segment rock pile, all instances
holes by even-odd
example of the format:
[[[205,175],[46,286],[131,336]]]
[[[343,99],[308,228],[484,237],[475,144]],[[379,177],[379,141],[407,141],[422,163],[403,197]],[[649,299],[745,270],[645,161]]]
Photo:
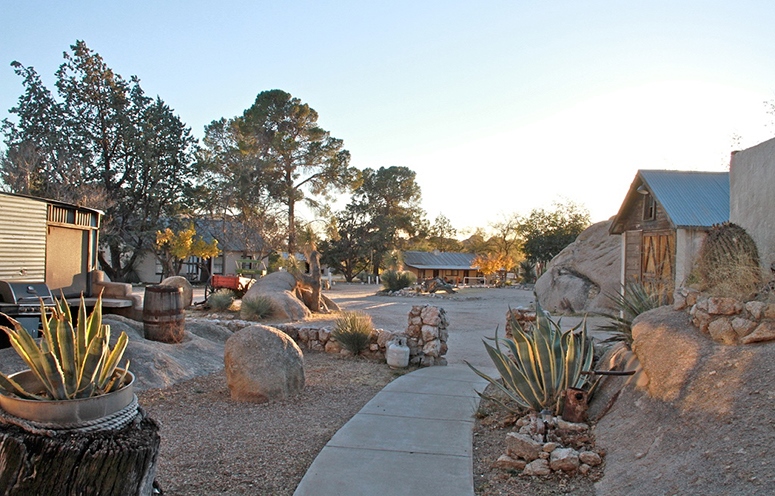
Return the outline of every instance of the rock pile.
[[[712,297],[688,288],[679,288],[674,295],[674,310],[688,310],[692,318],[692,323],[713,340],[726,345],[747,344],[775,340],[775,303],[767,303],[759,301],[752,301],[744,302],[730,297]]]
[[[549,475],[554,472],[588,475],[595,467],[601,466],[605,454],[603,450],[595,448],[593,435],[588,424],[567,422],[559,417],[551,417],[547,422],[540,416],[532,413],[517,420],[518,431],[508,433],[506,439],[506,453],[495,462],[496,467],[506,470],[515,470],[526,476],[534,476]]]

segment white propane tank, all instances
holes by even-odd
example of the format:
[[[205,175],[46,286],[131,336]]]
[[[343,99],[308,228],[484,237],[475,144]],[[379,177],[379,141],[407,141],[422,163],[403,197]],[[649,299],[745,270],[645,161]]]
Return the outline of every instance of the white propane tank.
[[[387,363],[390,368],[406,368],[409,363],[410,350],[405,341],[405,338],[399,338],[391,342],[387,349],[386,356]]]

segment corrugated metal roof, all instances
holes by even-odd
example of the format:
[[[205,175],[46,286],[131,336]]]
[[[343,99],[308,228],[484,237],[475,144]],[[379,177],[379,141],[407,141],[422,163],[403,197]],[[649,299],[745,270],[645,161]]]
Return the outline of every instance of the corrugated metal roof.
[[[640,170],[639,174],[643,181],[677,228],[696,227],[707,227],[728,221],[730,200],[729,176],[728,172],[667,171],[663,170]]]
[[[433,252],[405,251],[403,255],[404,264],[411,267],[419,269],[450,269],[459,270],[472,269],[471,264],[476,254],[466,253],[442,252]]]

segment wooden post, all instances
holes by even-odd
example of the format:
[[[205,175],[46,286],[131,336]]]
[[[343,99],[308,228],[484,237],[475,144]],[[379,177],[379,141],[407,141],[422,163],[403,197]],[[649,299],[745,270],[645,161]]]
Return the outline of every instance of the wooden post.
[[[118,431],[106,431],[91,433],[60,434],[52,437],[30,433],[15,426],[0,423],[0,494],[5,496],[28,495],[104,495],[121,496],[148,495],[152,494],[160,444],[159,427],[154,420],[147,417]]]

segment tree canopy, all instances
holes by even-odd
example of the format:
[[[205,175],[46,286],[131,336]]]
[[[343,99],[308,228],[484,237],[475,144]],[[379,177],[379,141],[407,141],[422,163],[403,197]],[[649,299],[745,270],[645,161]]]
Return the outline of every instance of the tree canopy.
[[[110,69],[99,54],[89,49],[83,41],[77,41],[64,56],[64,62],[56,73],[56,95],[46,88],[36,71],[17,62],[12,63],[16,74],[23,78],[24,92],[10,112],[16,119],[4,119],[2,127],[6,149],[0,164],[0,179],[12,192],[51,198],[105,210],[99,254],[100,263],[111,279],[121,281],[131,270],[138,257],[152,248],[161,216],[177,216],[185,207],[184,199],[195,175],[193,160],[195,141],[189,130],[161,99],[147,97],[134,76],[127,81]]]
[[[286,217],[287,251],[292,254],[296,252],[296,203],[305,200],[313,207],[319,205],[318,198],[329,199],[334,192],[346,190],[356,185],[358,176],[357,170],[349,165],[351,155],[343,147],[343,141],[332,136],[317,124],[319,114],[311,107],[281,90],[270,90],[259,93],[253,105],[244,111],[243,115],[229,120],[223,119],[211,123],[206,129],[204,161],[216,188],[224,187],[225,194],[219,199],[228,208],[253,217],[259,213],[265,215],[271,212],[271,203],[276,202],[284,206]]]
[[[529,261],[533,262],[544,263],[548,262],[564,248],[573,242],[580,233],[590,225],[590,217],[588,211],[584,208],[572,202],[565,203],[555,203],[553,210],[536,209],[532,210],[529,216],[520,222],[518,230],[523,240],[522,250]]]

